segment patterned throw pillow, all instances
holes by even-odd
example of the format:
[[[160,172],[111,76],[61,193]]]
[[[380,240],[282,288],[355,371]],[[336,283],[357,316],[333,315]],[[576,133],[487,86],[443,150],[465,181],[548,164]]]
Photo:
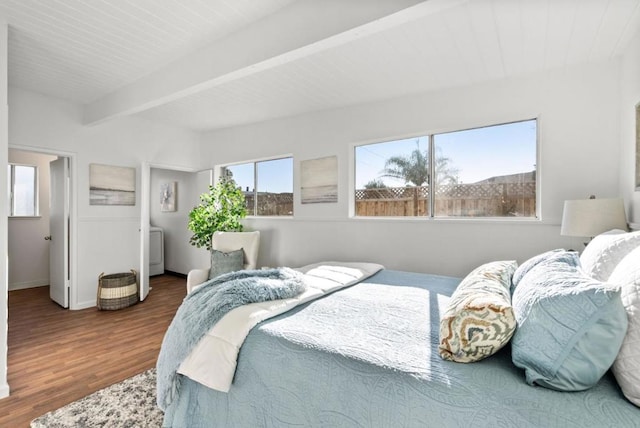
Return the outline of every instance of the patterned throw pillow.
[[[235,271],[242,270],[244,266],[244,250],[242,249],[228,252],[224,252],[213,249],[211,251],[211,266],[209,274],[209,280],[223,274]]]
[[[595,385],[611,366],[618,353],[627,328],[627,316],[621,301],[619,287],[593,279],[582,272],[577,261],[547,260],[538,264],[526,273],[513,293],[512,303],[517,322],[517,328],[511,343],[512,359],[516,366],[524,369],[527,383],[562,391],[578,391],[587,389]]]
[[[511,278],[517,266],[516,261],[499,261],[482,265],[470,273],[459,285],[452,295],[447,308],[440,321],[440,334],[439,355],[446,360],[466,363],[477,361],[494,354],[510,340],[516,327],[515,319],[511,305],[510,288]]]
[[[624,395],[636,406],[640,407],[640,247],[632,251],[618,264],[609,278],[609,282],[622,287],[621,295],[622,301],[627,313],[628,321],[628,329],[619,352],[613,365],[612,370]]]

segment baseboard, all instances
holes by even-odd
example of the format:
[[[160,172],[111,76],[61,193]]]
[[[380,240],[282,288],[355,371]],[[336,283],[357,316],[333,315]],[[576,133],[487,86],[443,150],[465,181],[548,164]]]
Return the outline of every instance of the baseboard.
[[[179,277],[185,279],[187,278],[187,275],[180,273],[168,270],[165,270],[164,274]]]
[[[33,288],[44,286],[49,286],[49,279],[41,279],[39,280],[28,281],[9,284],[8,286],[8,290],[11,291],[24,289]]]
[[[91,308],[97,306],[96,299],[91,301],[80,302],[76,305],[70,306],[70,308],[68,309],[75,310],[79,310]]]
[[[0,386],[0,399],[4,398],[9,396],[10,392],[9,384],[5,383],[1,385]]]

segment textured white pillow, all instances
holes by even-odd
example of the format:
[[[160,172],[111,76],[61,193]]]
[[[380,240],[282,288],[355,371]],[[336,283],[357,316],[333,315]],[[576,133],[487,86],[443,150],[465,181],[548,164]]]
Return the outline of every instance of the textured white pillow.
[[[609,283],[622,285],[621,296],[628,318],[628,328],[620,350],[612,368],[614,374],[624,394],[631,402],[640,407],[640,246],[628,254],[615,268],[609,279]]]
[[[612,231],[597,236],[592,239],[587,246],[580,257],[582,268],[586,274],[600,281],[606,282],[617,265],[626,255],[636,248],[640,246],[640,232],[624,233],[611,233]]]

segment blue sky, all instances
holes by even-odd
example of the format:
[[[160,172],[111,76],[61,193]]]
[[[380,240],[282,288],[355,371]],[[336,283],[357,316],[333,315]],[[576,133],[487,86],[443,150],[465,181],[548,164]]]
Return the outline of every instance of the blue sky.
[[[472,183],[495,176],[534,171],[536,161],[536,120],[530,120],[502,125],[435,135],[434,141],[437,152],[443,156],[450,158],[450,165],[459,169],[459,180],[463,183]],[[386,161],[389,157],[398,155],[407,156],[417,147],[424,152],[428,147],[428,137],[417,137],[384,143],[372,144],[356,147],[356,188],[363,188],[364,184],[374,179],[380,179],[389,186],[404,186],[404,181],[380,176]]]
[[[258,186],[258,191],[263,192],[280,193],[287,192],[291,193],[293,190],[293,162],[292,158],[284,158],[272,160],[257,162]],[[227,168],[233,172],[233,177],[237,184],[244,190],[248,188],[253,191],[254,185],[254,162],[244,164],[228,166]]]

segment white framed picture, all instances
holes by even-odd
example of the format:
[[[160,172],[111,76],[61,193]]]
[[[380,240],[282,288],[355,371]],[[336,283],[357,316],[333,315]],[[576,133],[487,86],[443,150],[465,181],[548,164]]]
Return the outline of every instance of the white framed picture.
[[[135,196],[136,172],[135,168],[96,164],[90,164],[89,181],[90,193],[90,205],[127,205],[131,206],[135,205]]]
[[[301,201],[303,204],[316,203],[337,203],[338,199],[338,163],[337,156],[330,156],[321,158],[301,161]]]
[[[177,182],[169,182],[160,184],[160,212],[176,212],[176,196]]]

